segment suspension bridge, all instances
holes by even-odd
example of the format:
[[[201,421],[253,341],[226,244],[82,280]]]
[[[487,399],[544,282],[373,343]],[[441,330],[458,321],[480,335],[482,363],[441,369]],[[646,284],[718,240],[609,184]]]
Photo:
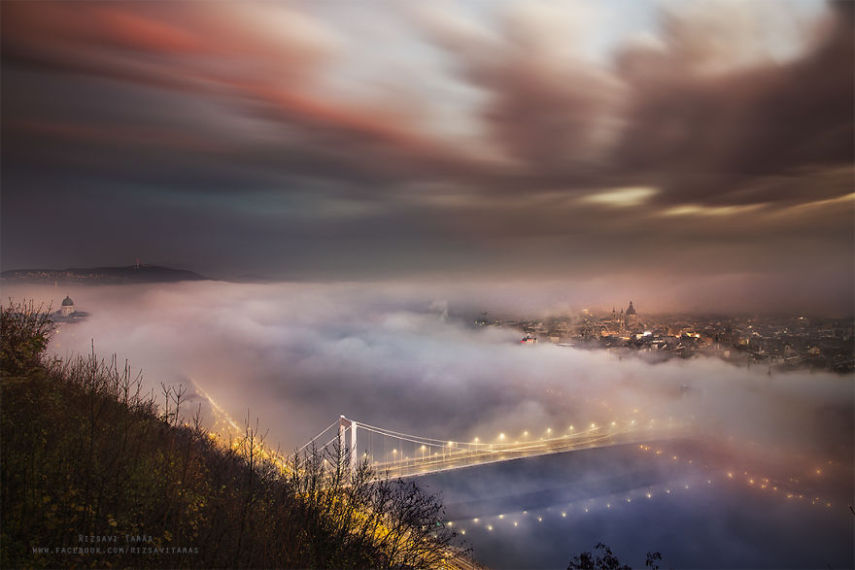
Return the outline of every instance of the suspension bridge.
[[[687,436],[687,425],[670,419],[665,421],[632,419],[622,422],[592,423],[577,427],[572,425],[561,434],[548,429],[540,436],[531,436],[525,431],[521,437],[512,439],[502,432],[492,441],[482,441],[477,437],[470,441],[443,440],[399,432],[350,419],[342,415],[298,450],[296,454],[312,452],[331,455],[355,472],[361,463],[366,461],[380,479],[414,477],[445,471],[517,459],[625,444],[639,443]]]

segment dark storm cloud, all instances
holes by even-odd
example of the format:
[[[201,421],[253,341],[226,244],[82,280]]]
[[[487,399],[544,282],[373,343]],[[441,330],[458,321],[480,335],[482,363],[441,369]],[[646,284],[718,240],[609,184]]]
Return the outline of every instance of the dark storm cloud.
[[[822,175],[824,169],[851,165],[853,154],[853,34],[851,7],[839,2],[834,18],[815,31],[810,53],[795,61],[779,64],[753,65],[747,68],[713,74],[702,72],[703,64],[717,56],[715,43],[704,41],[722,30],[703,30],[675,16],[665,18],[664,51],[643,47],[625,49],[618,57],[619,72],[634,92],[627,128],[617,150],[615,164],[621,171],[647,173],[667,189],[659,198],[668,202],[698,201],[714,204],[739,204],[772,201],[798,201],[843,195],[840,187],[803,183],[799,192],[790,191],[781,197],[774,181],[766,191],[750,191],[752,186],[763,185],[764,175],[811,181],[814,174]]]
[[[3,267],[118,263],[133,257],[177,263],[221,275],[354,277],[440,272],[518,277],[538,274],[587,276],[633,272],[638,278],[680,270],[686,276],[756,273],[782,283],[816,268],[837,268],[838,290],[851,283],[852,205],[852,8],[838,3],[795,17],[793,4],[755,5],[712,1],[695,10],[677,4],[641,5],[656,25],[643,33],[624,31],[602,41],[614,26],[590,16],[600,8],[532,2],[392,8],[378,13],[393,30],[374,41],[356,15],[324,5],[249,3],[128,3],[7,2],[3,4]],[[34,213],[52,230],[37,232]],[[828,302],[852,304],[847,294]]]

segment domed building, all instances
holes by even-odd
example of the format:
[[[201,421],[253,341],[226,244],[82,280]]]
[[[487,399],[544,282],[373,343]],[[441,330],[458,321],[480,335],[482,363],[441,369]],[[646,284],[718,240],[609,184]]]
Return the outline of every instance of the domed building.
[[[637,312],[631,300],[628,307],[624,313],[625,325],[628,329],[636,326],[639,324],[639,320]]]
[[[66,296],[66,298],[62,301],[61,306],[60,314],[64,317],[68,317],[75,312],[74,303],[70,296]]]

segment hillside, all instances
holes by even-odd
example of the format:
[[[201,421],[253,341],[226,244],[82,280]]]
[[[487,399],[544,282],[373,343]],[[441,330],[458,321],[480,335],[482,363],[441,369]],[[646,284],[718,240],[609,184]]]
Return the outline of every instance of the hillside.
[[[244,434],[223,445],[182,412],[181,392],[165,387],[157,402],[141,393],[141,379],[113,361],[99,360],[95,355],[70,361],[49,361],[43,356],[52,328],[47,316],[30,306],[2,307],[0,434],[2,438],[0,568],[22,567],[321,568],[445,567],[454,533],[445,525],[443,505],[408,482],[377,482],[365,465],[352,477],[336,457],[305,456],[284,467],[263,459],[263,439],[255,428],[246,427]]]
[[[191,271],[152,265],[134,265],[122,267],[70,268],[60,270],[48,269],[24,269],[3,271],[0,276],[5,281],[57,283],[98,284],[162,283],[170,282],[207,280],[207,278]]]

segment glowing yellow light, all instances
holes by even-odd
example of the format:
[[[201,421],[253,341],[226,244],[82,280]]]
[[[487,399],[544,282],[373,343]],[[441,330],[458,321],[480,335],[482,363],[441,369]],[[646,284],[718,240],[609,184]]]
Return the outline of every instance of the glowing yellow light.
[[[612,421],[611,424],[612,427],[615,427],[617,425],[615,421]]]
[[[595,423],[591,423],[590,426],[591,429],[595,429],[596,428],[596,424]]]
[[[573,425],[570,425],[569,428],[570,431],[574,431],[574,429],[575,429]]]
[[[514,521],[513,525],[515,526],[513,527],[517,527],[518,526],[518,522]]]
[[[547,430],[546,430],[549,435],[552,431],[552,429],[551,428],[547,428]]]
[[[505,438],[505,434],[504,433],[500,433],[499,435],[499,439],[502,440],[506,439]]]
[[[588,513],[589,511],[590,510],[586,507],[584,510],[585,513]]]
[[[474,517],[473,522],[477,524],[478,522],[479,524],[479,518],[475,518]]]
[[[822,470],[821,468],[817,468],[815,471],[816,474],[818,475],[822,475]]]
[[[652,497],[652,495],[649,491],[647,494],[646,492],[646,497],[649,499],[653,498]]]
[[[504,514],[500,514],[499,517],[499,519],[504,519],[505,515]]]
[[[466,534],[466,530],[464,529],[461,530],[461,535],[465,535]]]
[[[732,479],[734,478],[734,474],[732,472],[728,472],[727,475],[728,478]]]
[[[567,515],[566,512],[562,512],[561,515],[562,517],[566,518]]]
[[[529,435],[528,431],[524,431],[523,434],[524,437],[527,437]]]
[[[493,531],[493,526],[491,525],[487,525],[487,530],[489,531]]]
[[[541,520],[543,520],[541,516],[538,516],[537,519],[539,523],[543,521]]]

